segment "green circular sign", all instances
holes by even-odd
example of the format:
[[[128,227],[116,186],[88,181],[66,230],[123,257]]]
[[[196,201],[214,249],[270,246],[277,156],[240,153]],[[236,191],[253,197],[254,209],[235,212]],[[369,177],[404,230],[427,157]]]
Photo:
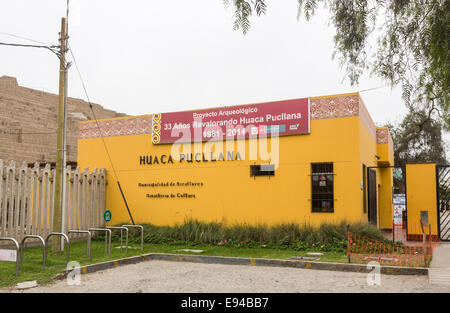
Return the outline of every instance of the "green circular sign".
[[[105,222],[109,222],[111,220],[112,216],[112,214],[110,210],[106,210],[104,213],[104,218]]]

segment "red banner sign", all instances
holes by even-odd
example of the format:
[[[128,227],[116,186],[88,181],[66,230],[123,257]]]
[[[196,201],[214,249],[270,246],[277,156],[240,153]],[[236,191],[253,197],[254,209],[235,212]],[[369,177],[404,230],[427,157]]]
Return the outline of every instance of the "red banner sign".
[[[280,136],[300,134],[306,134],[310,132],[309,98],[288,100],[254,104],[193,111],[154,114],[152,123],[152,144],[198,142],[216,140],[228,140],[260,137],[261,136]]]

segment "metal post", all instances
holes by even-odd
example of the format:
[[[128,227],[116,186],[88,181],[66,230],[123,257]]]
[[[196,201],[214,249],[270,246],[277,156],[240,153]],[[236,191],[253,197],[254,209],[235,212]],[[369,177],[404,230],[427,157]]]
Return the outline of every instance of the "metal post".
[[[110,229],[120,229],[121,237],[120,241],[121,253],[122,251],[123,235],[123,231],[125,231],[126,235],[126,255],[128,252],[128,228],[127,228],[123,226],[121,227],[108,226],[105,228]]]
[[[41,236],[37,235],[26,235],[22,240],[20,247],[20,263],[22,266],[23,262],[23,254],[24,244],[27,238],[36,238],[40,240],[42,244],[43,250],[43,269],[45,269],[46,251],[46,244],[44,240]]]
[[[73,233],[83,233],[88,234],[87,243],[87,254],[88,258],[90,258],[91,252],[91,232],[86,230],[69,230],[68,234]]]
[[[20,246],[17,240],[13,238],[7,237],[0,237],[0,241],[11,241],[15,244],[16,248],[16,276],[18,276],[19,268],[19,256]]]
[[[392,230],[393,234],[393,238],[392,240],[394,244],[395,242],[395,220],[393,216],[393,220],[392,227],[393,225]]]
[[[70,253],[70,241],[67,235],[63,233],[54,232],[50,232],[52,233],[48,234],[45,240],[45,244],[46,248],[48,244],[48,239],[53,236],[56,236],[64,238],[66,241],[66,261],[67,265],[69,263]],[[44,264],[45,266],[46,264],[47,251],[44,256],[45,257]]]
[[[351,258],[350,254],[351,250],[350,250],[351,248],[349,228],[349,224],[347,224],[347,249],[348,263],[351,263]]]
[[[431,224],[429,224],[429,235],[427,245],[427,255],[432,255],[432,239],[431,228]]]
[[[141,251],[145,250],[144,249],[143,245],[144,239],[144,229],[142,225],[122,225],[122,227],[133,228],[139,228],[141,231]]]
[[[108,237],[108,233],[109,235],[109,250],[108,252],[107,245],[107,239],[106,237],[105,240],[105,253],[108,253],[109,256],[111,256],[111,239],[112,233],[111,235],[111,230],[106,228],[91,228],[87,229],[91,232],[94,231],[104,231],[106,233],[105,236]]]

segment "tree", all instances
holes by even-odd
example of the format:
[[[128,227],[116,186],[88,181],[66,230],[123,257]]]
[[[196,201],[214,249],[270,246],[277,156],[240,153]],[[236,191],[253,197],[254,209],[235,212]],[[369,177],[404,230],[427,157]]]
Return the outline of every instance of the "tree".
[[[410,111],[425,110],[431,114],[435,111],[443,121],[446,129],[450,129],[450,55],[449,51],[450,39],[450,0],[298,0],[298,20],[303,14],[307,21],[314,15],[319,5],[324,5],[331,13],[331,22],[337,30],[334,37],[335,47],[333,58],[338,55],[341,66],[345,65],[348,76],[352,85],[356,84],[363,72],[370,69],[373,73],[385,80],[392,86],[402,85],[403,98]],[[240,30],[245,34],[250,30],[250,18],[254,10],[258,16],[267,13],[266,0],[223,0],[225,5],[234,7],[234,30]],[[378,46],[376,53],[369,55],[368,44],[369,36],[377,36]]]
[[[412,111],[406,115],[402,122],[398,126],[389,125],[394,144],[394,154],[395,166],[403,166],[409,162],[435,162],[438,164],[446,164],[446,160],[445,145],[442,136],[443,123],[439,119],[435,119],[425,110],[416,111]]]
[[[394,193],[406,193],[405,167],[406,163],[417,162],[435,162],[438,164],[447,164],[444,142],[442,136],[443,123],[441,119],[437,119],[431,114],[425,110],[416,112],[412,111],[405,116],[402,122],[397,125],[388,124],[393,139],[394,147],[394,159],[396,167],[393,172],[394,184]]]

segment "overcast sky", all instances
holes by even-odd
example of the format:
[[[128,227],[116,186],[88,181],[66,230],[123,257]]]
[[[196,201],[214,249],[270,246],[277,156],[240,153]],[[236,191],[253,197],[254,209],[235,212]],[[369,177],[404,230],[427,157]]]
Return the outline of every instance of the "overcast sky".
[[[337,60],[332,60],[334,28],[329,24],[329,14],[321,9],[310,22],[296,20],[297,0],[269,1],[267,16],[253,18],[250,32],[245,36],[239,31],[233,31],[233,9],[224,7],[222,0],[172,0],[160,1],[72,0],[69,30],[70,42],[85,82],[91,100],[113,110],[133,115],[242,104],[359,91],[384,85],[383,81],[366,73],[358,86],[351,86]],[[0,4],[0,41],[31,43],[1,33],[5,32],[57,45],[61,17],[65,16],[66,0],[2,0]],[[0,46],[0,75],[14,76],[24,86],[57,93],[59,64],[56,56],[44,50]],[[406,111],[401,98],[401,89],[383,88],[360,93],[374,121],[379,125],[389,121],[398,121]],[[75,68],[71,67],[69,75],[69,96],[86,99]]]

